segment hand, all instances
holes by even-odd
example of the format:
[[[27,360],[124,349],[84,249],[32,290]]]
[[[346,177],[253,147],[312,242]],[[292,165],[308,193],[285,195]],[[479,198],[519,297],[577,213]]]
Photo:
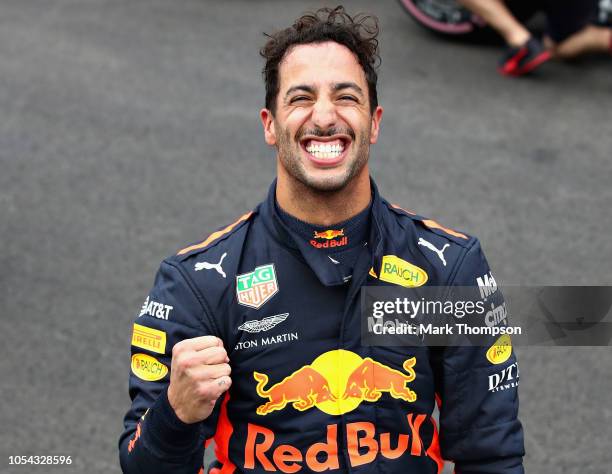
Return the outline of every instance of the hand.
[[[195,423],[204,420],[209,417],[217,400],[231,385],[229,358],[220,339],[213,336],[203,336],[181,341],[173,347],[172,354],[170,383],[168,389],[168,401],[179,419],[185,423]]]

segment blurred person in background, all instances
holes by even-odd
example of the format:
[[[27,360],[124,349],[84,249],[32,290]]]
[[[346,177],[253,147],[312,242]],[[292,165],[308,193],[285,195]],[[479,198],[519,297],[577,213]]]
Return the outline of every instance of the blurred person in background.
[[[612,28],[596,25],[595,20],[598,8],[598,0],[458,0],[459,3],[480,17],[503,37],[508,46],[500,62],[499,73],[511,76],[521,76],[531,72],[550,59],[573,59],[584,54],[600,52],[612,52]],[[522,22],[538,11],[545,11],[548,26],[546,33],[542,41],[535,37]]]

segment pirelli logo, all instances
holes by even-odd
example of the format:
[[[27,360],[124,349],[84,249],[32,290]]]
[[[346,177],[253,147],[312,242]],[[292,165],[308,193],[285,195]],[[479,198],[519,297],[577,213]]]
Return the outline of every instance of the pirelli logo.
[[[151,328],[134,323],[131,345],[160,354],[165,354],[166,342],[166,333],[162,331]]]

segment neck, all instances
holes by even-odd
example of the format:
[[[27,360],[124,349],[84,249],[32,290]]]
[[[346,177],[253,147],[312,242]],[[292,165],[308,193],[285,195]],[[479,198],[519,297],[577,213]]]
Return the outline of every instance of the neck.
[[[284,211],[300,220],[314,225],[329,226],[349,219],[365,209],[370,203],[371,193],[368,169],[364,166],[361,173],[342,189],[328,192],[315,190],[300,182],[285,173],[278,173],[276,192],[276,198],[279,205]]]

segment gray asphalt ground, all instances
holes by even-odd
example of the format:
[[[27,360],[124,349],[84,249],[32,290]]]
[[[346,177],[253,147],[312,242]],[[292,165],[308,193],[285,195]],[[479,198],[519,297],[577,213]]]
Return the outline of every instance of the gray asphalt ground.
[[[263,33],[288,24],[295,16],[317,4],[298,1],[113,0],[1,0],[0,5],[0,264],[2,356],[0,360],[0,473],[52,472],[119,473],[116,444],[129,403],[127,388],[131,326],[162,258],[233,220],[262,199],[274,174],[274,153],[264,143],[257,114],[264,101],[258,53]],[[495,74],[499,47],[444,41],[418,28],[395,1],[347,1],[350,11],[367,10],[380,16],[382,63],[379,92],[384,111],[381,142],[372,149],[372,172],[384,194],[395,202],[480,237],[498,280],[505,284],[612,284],[612,183],[612,60],[587,60],[574,65],[549,64],[534,78],[511,80]],[[612,466],[611,434],[612,350],[608,348],[518,348],[521,370],[521,416],[526,432],[526,472],[602,474]],[[74,462],[68,467],[8,466],[8,455],[70,454]]]

